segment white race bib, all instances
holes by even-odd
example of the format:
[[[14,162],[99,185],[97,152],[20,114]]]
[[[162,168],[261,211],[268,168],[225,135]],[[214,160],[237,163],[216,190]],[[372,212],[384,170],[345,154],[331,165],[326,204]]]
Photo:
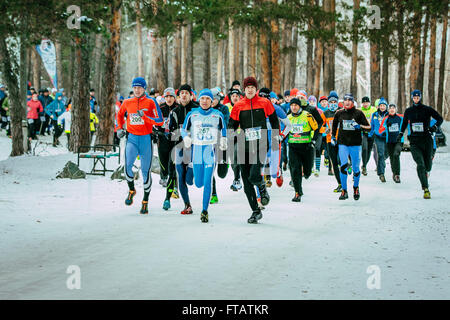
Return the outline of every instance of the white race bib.
[[[46,119],[45,116],[41,116],[40,118],[41,122],[45,122]]]
[[[424,130],[423,123],[413,123],[412,126],[412,131],[415,132],[424,132]]]
[[[343,120],[343,130],[346,130],[355,131],[355,129],[353,125],[354,120]]]
[[[294,124],[291,132],[294,134],[299,134],[303,133],[303,124]]]
[[[200,145],[206,145],[215,144],[217,141],[217,131],[215,128],[211,127],[203,126],[201,121],[195,121],[193,124],[193,144]]]
[[[255,128],[251,128],[245,129],[245,133],[246,141],[252,141],[261,139],[261,128],[259,127]]]
[[[399,132],[399,124],[397,123],[393,123],[389,128],[389,132]]]
[[[33,124],[34,123],[34,119],[27,119],[27,120],[29,124]]]
[[[7,117],[3,117],[1,118],[3,122],[6,122],[7,121]]]
[[[144,120],[136,113],[132,113],[134,114],[129,114],[130,120],[130,125],[144,125]]]

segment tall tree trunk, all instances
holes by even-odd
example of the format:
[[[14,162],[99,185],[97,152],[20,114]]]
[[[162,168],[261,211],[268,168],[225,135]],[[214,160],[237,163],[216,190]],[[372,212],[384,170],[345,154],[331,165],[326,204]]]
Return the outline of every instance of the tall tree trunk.
[[[403,113],[407,106],[407,102],[405,94],[406,92],[405,67],[405,57],[406,53],[404,39],[404,17],[403,6],[400,5],[397,9],[398,10],[397,15],[397,25],[398,47],[398,55],[397,53],[399,67],[398,74],[398,90],[397,105],[400,113]]]
[[[74,87],[74,91],[72,103],[72,115],[71,134],[69,144],[69,150],[73,152],[77,152],[79,147],[83,145],[90,145],[90,130],[89,126],[90,122],[89,91],[89,58],[88,42],[86,38],[75,37],[75,66]]]
[[[230,78],[229,58],[229,54],[228,45],[229,39],[225,40],[224,41],[224,80],[225,80],[223,84],[226,87],[228,87],[228,82]]]
[[[228,38],[228,58],[229,66],[228,64],[229,72],[229,78],[224,80],[226,80],[226,86],[227,88],[231,86],[231,82],[235,80],[236,78],[235,70],[236,70],[234,66],[235,62],[235,43],[236,45],[234,30],[231,19],[229,19],[228,22],[229,27]]]
[[[181,60],[181,84],[186,84],[187,82],[187,50],[188,52],[187,26],[183,26],[182,29],[182,41]]]
[[[380,97],[380,63],[379,48],[377,43],[373,42],[371,42],[371,48],[370,52],[371,58],[371,100],[373,104],[375,102],[374,101]]]
[[[94,73],[93,71],[94,79],[94,84],[92,87],[96,89],[96,92],[101,96],[99,96],[101,101],[102,96],[100,95],[100,91],[102,86],[100,81],[101,73],[102,75],[101,69],[101,65],[103,54],[102,55],[103,44],[102,35],[100,34],[96,34],[95,37],[94,61]],[[104,100],[100,102],[104,103]]]
[[[436,32],[437,30],[436,15],[431,16],[430,39],[430,47],[429,66],[428,89],[428,104],[434,107],[436,102],[435,95],[435,67],[436,45]]]
[[[315,39],[314,61],[314,83],[312,93],[309,90],[308,94],[312,94],[318,97],[320,92],[320,84],[321,74],[323,55],[323,44],[321,40],[319,39]]]
[[[291,55],[292,37],[292,25],[286,23],[285,28],[282,32],[285,37],[285,45],[284,49],[289,49],[283,56],[283,68],[284,70],[283,75],[284,73],[283,82],[283,90],[290,90],[291,86],[291,69],[292,60],[291,62],[292,53]]]
[[[121,8],[122,0],[114,0],[111,6],[112,20],[109,29],[111,35],[108,46],[105,53],[106,61],[106,68],[107,72],[103,83],[104,93],[103,104],[100,109],[99,126],[96,142],[100,144],[113,144],[114,124],[114,118],[115,112],[117,76],[119,64],[121,21]]]
[[[382,96],[389,101],[389,57],[387,51],[387,49],[383,49],[382,71]]]
[[[428,10],[427,10],[426,14],[425,23],[423,27],[422,52],[421,50],[420,59],[419,69],[418,84],[418,89],[422,92],[423,92],[424,82],[424,77],[425,61],[427,45],[427,38],[429,27],[430,18],[430,14]]]
[[[217,60],[217,69],[216,86],[221,87],[222,87],[222,80],[223,72],[222,74],[223,62],[223,57],[224,45],[224,41],[219,39],[218,41],[217,50],[217,55],[218,53]]]
[[[234,70],[235,78],[231,81],[238,80],[240,77],[241,68],[240,65],[240,59],[241,49],[240,42],[242,38],[240,36],[240,28],[234,28],[233,32],[234,34],[234,43],[235,41],[234,48]],[[230,86],[231,88],[231,84],[230,82]]]
[[[2,62],[0,66],[2,69],[3,77],[8,88],[9,93],[11,125],[12,145],[11,157],[16,156],[24,155],[24,150],[22,125],[22,121],[25,117],[25,110],[23,106],[26,100],[21,98],[21,90],[23,94],[23,84],[21,88],[19,81],[19,76],[17,72],[19,68],[18,62],[14,61],[14,55],[8,49],[4,35],[0,34],[0,59]],[[24,47],[21,51],[26,51]]]
[[[187,24],[186,33],[186,37],[187,53],[186,57],[187,61],[187,83],[189,83],[193,88],[195,87],[194,78],[193,57],[193,51],[192,30],[192,23]]]
[[[162,56],[163,61],[162,68],[163,72],[161,76],[162,77],[162,81],[164,84],[163,91],[167,86],[168,88],[168,71],[169,67],[168,60],[168,40],[167,36],[161,38]],[[163,92],[160,93],[163,94]]]
[[[181,33],[181,29],[179,26],[174,36],[174,42],[172,63],[173,69],[173,87],[178,89],[181,85]]]
[[[442,115],[444,115],[443,108],[444,92],[445,62],[447,42],[448,15],[447,10],[443,15],[443,26],[441,46],[441,51],[439,71],[439,78],[438,82],[439,84],[438,89],[437,104],[436,108],[438,112]],[[448,7],[448,0],[444,1],[447,5],[445,6]]]
[[[272,77],[271,90],[278,94],[282,93],[281,92],[281,79],[280,52],[279,33],[279,29],[278,22],[272,18],[271,25],[271,61]],[[275,4],[278,0],[272,0]]]
[[[315,71],[314,73],[313,56],[314,48],[313,43],[313,39],[308,37],[307,42],[307,60],[306,64],[307,72],[306,91],[308,92],[312,92],[313,91],[314,83],[314,77]]]
[[[70,55],[69,66],[68,70],[69,70],[68,74],[69,84],[68,91],[67,93],[68,97],[73,97],[74,89],[74,85],[75,65],[75,49],[74,42],[71,40],[69,43],[70,51]]]
[[[61,44],[59,40],[55,40],[56,63],[57,79],[57,89],[65,87],[63,86],[62,67],[62,55]]]
[[[359,10],[360,6],[360,0],[354,0],[353,3],[353,8],[354,10],[353,14],[353,19],[352,52],[351,76],[350,92],[351,91],[356,97],[357,95],[357,73],[358,51],[358,28],[359,22],[355,11]]]
[[[32,49],[32,56],[33,76],[33,86],[36,90],[37,91],[39,90],[41,86],[40,79],[40,58],[35,46],[33,46]]]
[[[290,73],[290,78],[289,82],[290,82],[289,88],[294,88],[295,86],[296,77],[297,65],[297,56],[298,44],[297,46],[298,40],[298,28],[295,24],[292,28],[292,47],[290,61],[291,61],[290,68],[291,68]]]
[[[249,72],[249,26],[245,26],[243,30],[243,41],[242,45],[243,49],[243,68],[241,72],[241,76],[240,79],[242,80],[246,77]]]
[[[256,77],[257,69],[257,37],[253,32],[252,33],[253,29],[250,25],[248,28],[248,35],[249,39],[248,43],[249,49],[249,64],[248,73],[244,75],[244,78],[248,76],[251,76]]]
[[[143,51],[142,34],[141,13],[141,2],[140,0],[136,0],[135,2],[136,22],[136,30],[138,58],[138,75],[144,78],[145,74],[144,62]]]
[[[325,93],[329,93],[330,91],[335,89],[335,53],[336,47],[335,26],[335,22],[334,20],[329,24],[326,26],[329,27],[332,33],[332,38],[326,42],[324,49],[325,53],[324,62],[324,77],[323,86]],[[335,0],[324,0],[324,8],[326,11],[335,14]]]
[[[411,91],[418,88],[419,69],[420,61],[420,49],[421,21],[422,15],[420,11],[416,11],[413,18],[414,24],[412,30],[412,52],[411,57],[412,57],[410,69],[410,81],[409,86]]]
[[[203,82],[202,87],[205,88],[209,88],[209,85],[211,76],[210,55],[210,34],[204,30],[203,34],[204,48],[204,54],[203,59],[204,57],[203,68]]]
[[[271,76],[270,71],[271,73],[270,67],[271,69],[269,54],[269,47],[267,34],[265,30],[261,30],[260,37],[260,59],[261,63],[262,79],[262,83],[260,87],[268,87],[268,89],[271,85]]]

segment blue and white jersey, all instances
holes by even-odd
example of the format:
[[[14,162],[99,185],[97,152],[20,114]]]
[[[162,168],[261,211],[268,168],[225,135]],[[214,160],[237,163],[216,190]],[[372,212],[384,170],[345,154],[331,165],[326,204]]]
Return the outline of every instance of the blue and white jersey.
[[[207,110],[203,110],[202,108],[196,108],[188,113],[182,127],[181,134],[183,138],[190,132],[190,136],[192,140],[192,145],[210,145],[217,144],[219,133],[222,137],[226,137],[226,129],[224,117],[219,110],[211,108]]]

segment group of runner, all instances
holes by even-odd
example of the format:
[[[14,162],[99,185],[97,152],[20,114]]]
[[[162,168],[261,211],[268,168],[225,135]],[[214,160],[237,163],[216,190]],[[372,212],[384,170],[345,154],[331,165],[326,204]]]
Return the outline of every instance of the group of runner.
[[[356,101],[351,93],[346,93],[340,103],[338,93],[332,90],[328,96],[315,97],[295,88],[285,92],[284,103],[280,103],[280,97],[267,88],[259,88],[255,77],[245,77],[242,92],[239,81],[234,81],[227,95],[223,95],[220,88],[206,88],[197,93],[186,83],[177,90],[170,88],[165,89],[162,98],[146,94],[147,85],[144,78],[138,77],[133,80],[132,85],[134,96],[122,102],[116,116],[116,134],[118,139],[127,136],[125,155],[125,171],[129,189],[125,204],[130,206],[136,193],[132,169],[135,161],[139,155],[144,185],[144,194],[140,214],[147,214],[149,197],[152,181],[150,172],[153,153],[153,141],[157,145],[161,171],[160,184],[166,187],[166,197],[162,209],[169,210],[171,198],[181,196],[185,206],[180,214],[193,214],[188,187],[194,184],[203,191],[201,222],[209,222],[208,209],[210,204],[218,201],[214,175],[216,171],[219,178],[225,178],[231,165],[234,177],[231,189],[237,191],[243,188],[252,212],[247,223],[255,223],[262,218],[262,210],[271,201],[268,191],[273,177],[279,187],[283,184],[283,172],[289,168],[292,186],[295,192],[292,202],[300,202],[303,195],[302,178],[308,179],[312,174],[319,177],[322,153],[330,176],[334,175],[338,186],[333,191],[340,194],[339,200],[348,199],[348,176],[353,174],[353,198],[358,201],[360,197],[359,185],[361,173],[367,176],[367,165],[373,148],[380,181],[385,182],[385,161],[389,156],[394,181],[400,184],[400,157],[406,129],[413,158],[417,165],[417,172],[426,199],[430,198],[428,179],[434,154],[433,134],[444,120],[434,109],[421,103],[422,96],[418,89],[411,93],[412,105],[399,115],[396,104],[390,104],[383,98],[378,99],[373,107],[368,97],[363,97],[361,108],[356,108]]]

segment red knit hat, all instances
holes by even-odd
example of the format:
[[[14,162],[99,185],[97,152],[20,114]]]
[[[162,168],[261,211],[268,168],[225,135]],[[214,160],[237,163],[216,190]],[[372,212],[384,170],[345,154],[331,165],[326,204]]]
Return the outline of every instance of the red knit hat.
[[[254,86],[256,88],[258,87],[257,82],[257,80],[253,77],[250,76],[250,77],[245,78],[244,81],[243,85],[244,91],[247,86]]]
[[[290,92],[291,96],[296,97],[299,90],[296,88],[292,88]]]
[[[328,97],[326,96],[322,96],[319,98],[319,102],[323,100],[328,100]]]

